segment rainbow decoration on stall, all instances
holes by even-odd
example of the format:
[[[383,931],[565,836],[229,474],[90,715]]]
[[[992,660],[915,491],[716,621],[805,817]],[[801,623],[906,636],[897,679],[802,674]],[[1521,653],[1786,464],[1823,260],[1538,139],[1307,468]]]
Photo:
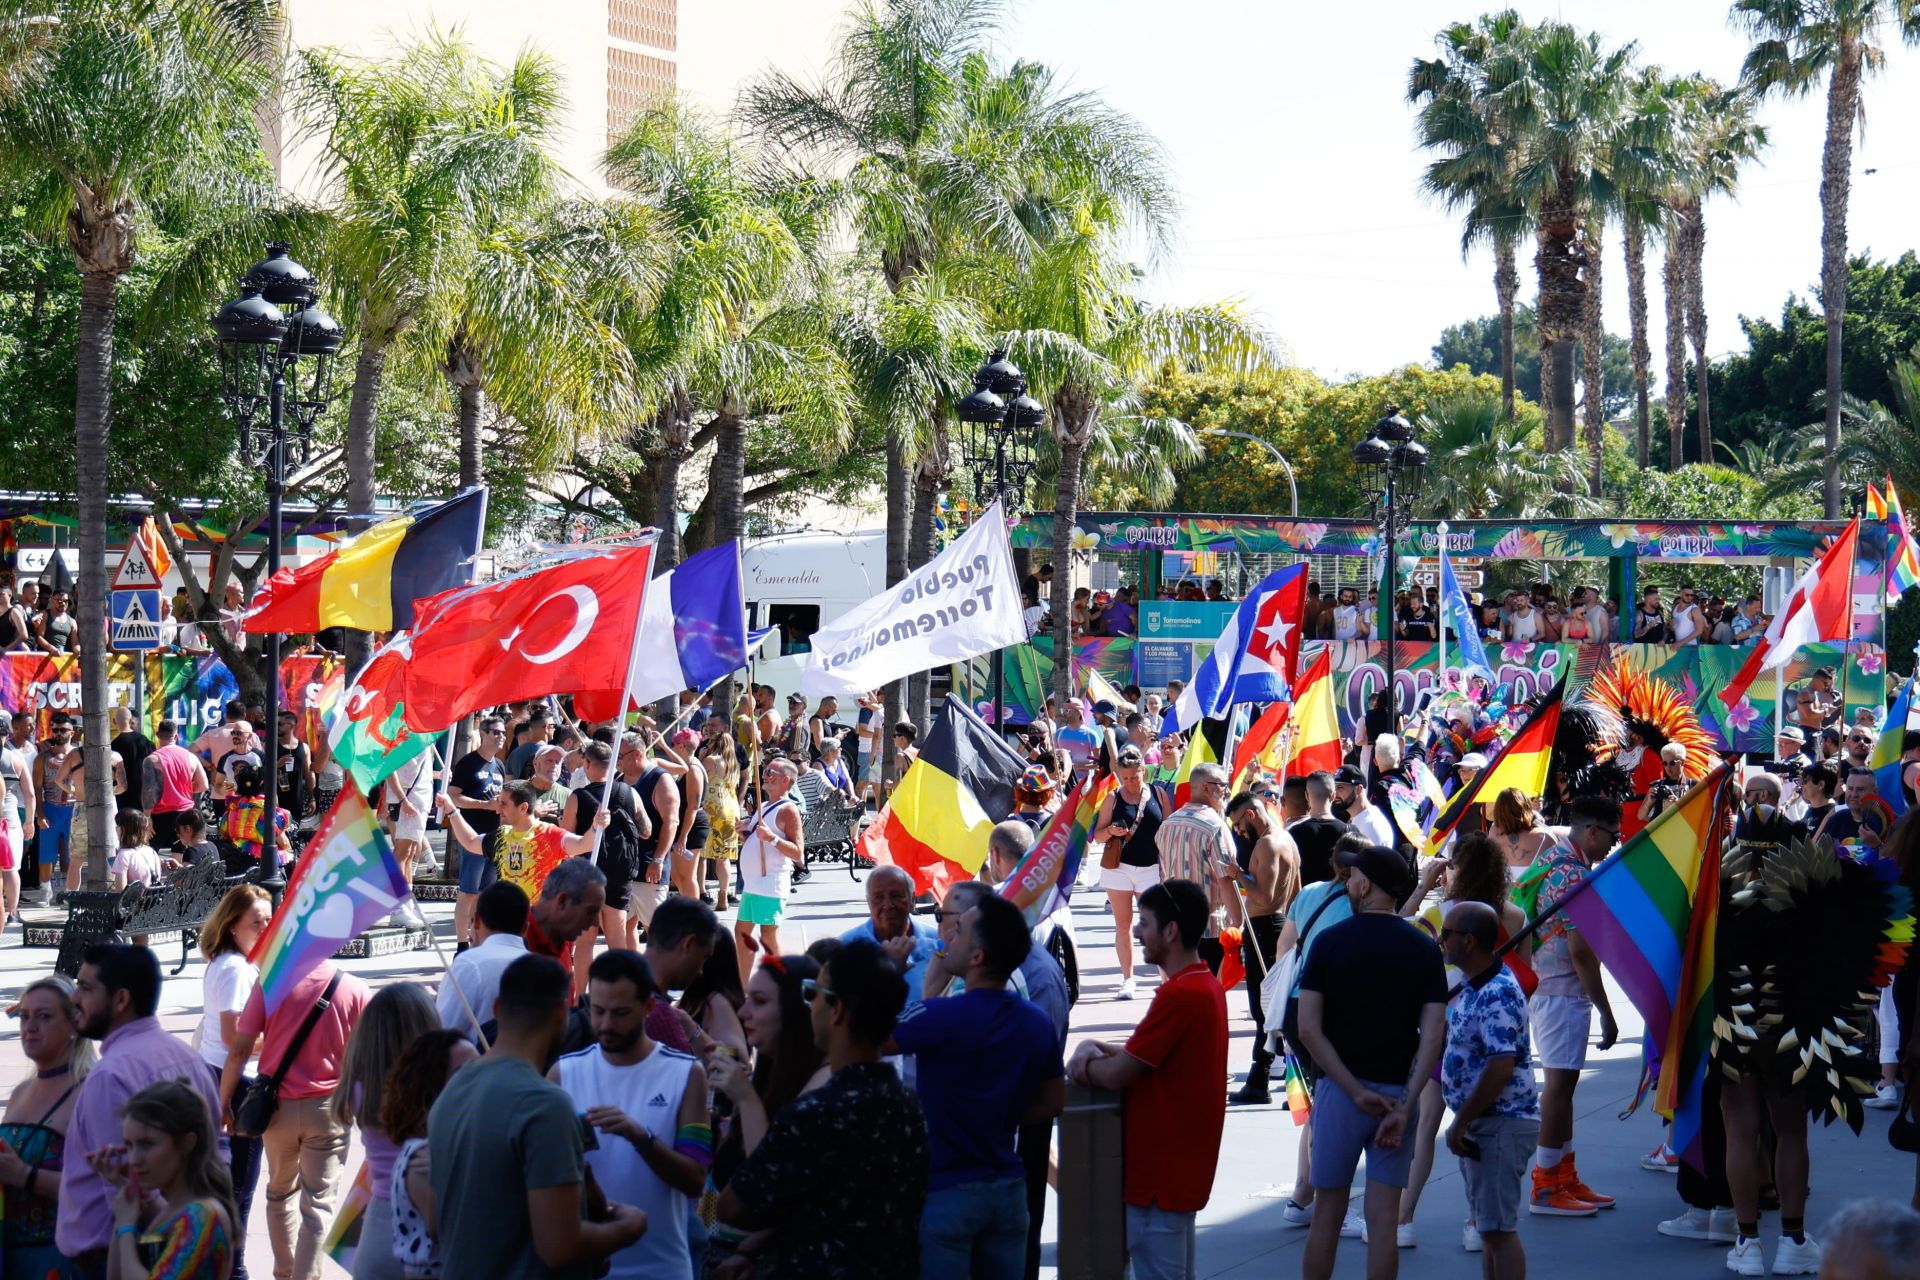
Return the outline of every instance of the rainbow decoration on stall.
[[[357,788],[347,784],[321,822],[294,869],[281,904],[249,957],[259,970],[259,984],[267,1014],[271,1016],[301,980],[354,939],[384,918],[409,897],[410,889],[371,808]]]

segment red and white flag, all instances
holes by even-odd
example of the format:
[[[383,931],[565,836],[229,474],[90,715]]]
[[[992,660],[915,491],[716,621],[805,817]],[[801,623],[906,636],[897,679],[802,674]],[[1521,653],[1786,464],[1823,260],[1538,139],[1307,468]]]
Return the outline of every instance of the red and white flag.
[[[418,732],[439,732],[473,710],[578,689],[623,689],[649,583],[654,547],[650,541],[480,585],[455,589],[417,602],[415,626],[407,647],[403,705],[407,725]]]
[[[1802,646],[1823,643],[1843,643],[1851,638],[1853,626],[1853,584],[1859,525],[1857,516],[1838,538],[1802,576],[1739,671],[1717,695],[1728,708],[1737,705],[1762,671],[1774,670],[1786,665]]]

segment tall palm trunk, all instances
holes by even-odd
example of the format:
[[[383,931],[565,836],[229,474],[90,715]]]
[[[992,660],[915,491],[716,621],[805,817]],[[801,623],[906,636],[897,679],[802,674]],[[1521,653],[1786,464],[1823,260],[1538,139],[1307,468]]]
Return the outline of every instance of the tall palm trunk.
[[[1494,279],[1500,319],[1500,362],[1502,385],[1502,413],[1504,418],[1511,419],[1514,413],[1515,383],[1515,326],[1514,317],[1519,284],[1519,276],[1515,238],[1510,234],[1502,234],[1495,241],[1496,267]]]
[[[1563,181],[1544,205],[1541,216],[1542,230],[1536,258],[1540,294],[1538,322],[1546,354],[1543,382],[1552,380],[1552,398],[1548,428],[1548,447],[1555,451],[1571,447],[1574,435],[1575,346],[1584,327],[1586,290],[1582,277],[1580,234],[1582,219],[1563,192],[1566,186]]]
[[[1059,455],[1052,537],[1053,575],[1050,606],[1053,622],[1053,693],[1063,703],[1077,692],[1074,687],[1071,602],[1073,587],[1071,540],[1076,524],[1084,455],[1098,422],[1099,398],[1087,388],[1069,384],[1058,391],[1052,410],[1052,422]]]
[[[747,425],[732,397],[724,397],[714,419],[715,448],[708,472],[709,546],[720,546],[741,536],[744,524],[745,461]],[[724,709],[729,716],[736,697],[733,676],[727,676],[713,691],[715,709]]]
[[[1686,207],[1683,238],[1687,332],[1693,352],[1698,421],[1699,447],[1698,461],[1711,464],[1714,460],[1709,383],[1710,371],[1707,353],[1707,318],[1704,305],[1703,276],[1705,230],[1703,205],[1697,202]]]
[[[659,540],[656,546],[654,571],[656,575],[673,567],[683,558],[678,518],[678,506],[681,474],[692,453],[693,402],[685,386],[676,382],[664,402],[656,409],[652,433],[654,447],[648,460],[653,468],[655,521],[659,530]]]
[[[350,397],[345,454],[347,477],[348,528],[353,531],[365,530],[372,522],[375,497],[374,455],[377,404],[386,369],[388,335],[365,329],[356,363],[354,386]],[[345,633],[346,668],[351,672],[358,671],[370,655],[370,635],[350,628]]]
[[[1648,310],[1645,251],[1645,224],[1639,216],[1630,213],[1625,216],[1625,243],[1630,324],[1630,354],[1633,370],[1635,402],[1636,453],[1637,466],[1644,468],[1648,465],[1650,453],[1650,401],[1649,388],[1651,355],[1648,334]]]
[[[923,451],[914,468],[914,494],[908,551],[908,567],[914,570],[927,563],[935,554],[936,524],[940,495],[948,481],[948,441],[944,424],[935,422],[929,447]],[[931,673],[924,671],[910,677],[908,686],[909,718],[919,725],[928,724],[930,716]]]
[[[1687,415],[1686,341],[1684,311],[1684,251],[1679,243],[1680,231],[1677,225],[1668,230],[1663,265],[1663,289],[1665,306],[1666,356],[1666,402],[1669,438],[1669,471],[1676,471],[1685,465],[1684,432]]]
[[[87,255],[79,249],[76,229],[76,250],[83,272],[76,364],[77,368],[75,437],[79,565],[75,596],[81,674],[84,792],[80,799],[87,818],[86,879],[91,886],[107,883],[107,843],[112,830],[109,752],[106,538],[108,474],[114,330],[119,270],[88,271]],[[124,224],[103,228],[108,236],[124,235],[124,253],[114,255],[130,266],[133,255],[131,226]]]
[[[1584,358],[1583,378],[1584,388],[1583,419],[1586,446],[1589,456],[1589,489],[1591,497],[1600,498],[1603,488],[1603,460],[1606,419],[1604,378],[1604,327],[1602,315],[1602,274],[1604,222],[1596,217],[1588,230],[1589,242],[1583,274],[1586,291],[1582,345]]]
[[[1837,519],[1842,513],[1844,500],[1839,470],[1842,387],[1842,333],[1847,291],[1846,249],[1852,134],[1858,111],[1864,49],[1857,36],[1841,36],[1841,49],[1830,76],[1820,195],[1822,211],[1822,305],[1826,323],[1824,505],[1826,518]]]
[[[478,356],[466,341],[464,329],[450,342],[445,372],[456,391],[459,409],[459,483],[462,489],[482,484],[484,441],[482,427],[485,404],[483,373]]]
[[[886,443],[886,480],[887,502],[886,541],[886,581],[889,588],[904,580],[908,572],[908,549],[911,518],[912,489],[905,442],[897,430],[889,430]],[[891,727],[906,718],[906,681],[895,681],[885,686],[886,733],[891,733]],[[882,784],[892,780],[894,751],[883,751]],[[891,737],[884,740],[891,745]]]

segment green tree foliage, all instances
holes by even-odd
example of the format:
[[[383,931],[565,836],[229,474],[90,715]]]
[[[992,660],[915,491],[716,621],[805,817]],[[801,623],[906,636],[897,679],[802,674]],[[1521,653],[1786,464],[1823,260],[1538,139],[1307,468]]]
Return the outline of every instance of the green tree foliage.
[[[1143,412],[1186,422],[1208,447],[1205,461],[1180,471],[1174,508],[1190,512],[1286,514],[1289,500],[1284,473],[1262,446],[1230,438],[1206,438],[1208,429],[1242,431],[1272,443],[1296,470],[1302,518],[1351,516],[1360,511],[1362,479],[1350,458],[1352,446],[1367,433],[1388,405],[1399,405],[1410,419],[1425,412],[1432,402],[1472,393],[1490,395],[1497,403],[1501,388],[1498,374],[1475,374],[1459,368],[1438,371],[1411,365],[1391,373],[1327,383],[1307,370],[1293,367],[1248,374],[1161,372],[1142,392]]]
[[[1487,314],[1445,328],[1432,349],[1434,364],[1443,369],[1464,364],[1470,372],[1499,374],[1500,344],[1500,317]],[[1541,369],[1538,337],[1532,308],[1524,305],[1515,308],[1515,389],[1522,397],[1539,403]],[[1602,346],[1604,402],[1610,415],[1621,412],[1630,404],[1634,390],[1631,354],[1627,339],[1608,333]],[[1576,364],[1584,367],[1584,346],[1576,342]]]

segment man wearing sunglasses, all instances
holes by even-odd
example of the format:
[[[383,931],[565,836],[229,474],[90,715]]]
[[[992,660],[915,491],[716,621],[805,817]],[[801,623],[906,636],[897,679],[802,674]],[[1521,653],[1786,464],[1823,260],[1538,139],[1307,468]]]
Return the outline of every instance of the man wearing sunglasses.
[[[1579,1177],[1573,1153],[1573,1098],[1586,1058],[1593,1013],[1599,1011],[1602,1049],[1611,1048],[1618,1035],[1597,956],[1562,913],[1541,930],[1533,964],[1540,981],[1529,1007],[1535,1046],[1544,1074],[1539,1143],[1528,1212],[1554,1216],[1591,1216],[1594,1209],[1613,1208],[1615,1199],[1588,1188]],[[1538,853],[1527,874],[1542,871],[1537,910],[1542,913],[1568,896],[1619,840],[1621,805],[1603,796],[1582,794],[1569,803],[1566,836]]]
[[[929,1156],[927,1129],[919,1101],[881,1057],[907,998],[907,985],[894,963],[872,941],[853,941],[834,953],[816,978],[801,982],[815,1042],[833,1072],[827,1083],[784,1106],[721,1193],[717,1218],[755,1234],[739,1247],[754,1258],[753,1274],[792,1277],[918,1274],[920,1225],[927,1196]]]

